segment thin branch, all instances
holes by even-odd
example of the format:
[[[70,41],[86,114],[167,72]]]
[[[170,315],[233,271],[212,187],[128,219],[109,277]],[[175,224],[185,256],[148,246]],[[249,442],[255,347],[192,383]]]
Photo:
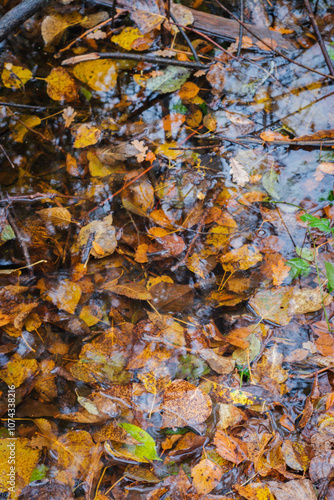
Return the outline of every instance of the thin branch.
[[[200,61],[198,57],[197,53],[192,44],[190,40],[181,26],[179,26],[179,30],[181,34],[182,35],[191,51],[196,62],[200,64]],[[174,22],[175,23],[177,23],[177,21],[174,15],[170,11],[170,16]]]
[[[122,59],[146,62],[154,64],[158,64],[168,66],[177,66],[184,67],[195,70],[202,69],[206,69],[210,68],[210,65],[203,64],[194,62],[180,61],[174,59],[168,58],[150,56],[146,54],[142,55],[129,53],[115,52],[110,53],[106,52],[107,53],[102,52],[102,53],[95,52],[95,53],[86,54],[83,56],[77,56],[64,60],[62,63],[63,66],[75,64],[79,62],[90,60],[103,59]]]
[[[237,51],[237,57],[239,57],[241,52],[242,44],[243,31],[243,27],[241,23],[239,26],[239,39]],[[241,22],[244,22],[244,0],[240,0],[240,18]]]
[[[204,224],[208,214],[212,207],[219,194],[220,190],[216,189],[212,196],[210,200],[206,205],[206,209],[205,209],[197,226],[196,231],[197,231],[189,246],[187,251],[184,257],[175,265],[170,269],[174,272],[182,265],[186,265],[185,264],[189,256],[193,251],[194,246],[196,242],[199,237],[201,230]]]
[[[296,61],[285,55],[281,52],[273,48],[272,46],[265,42],[249,28],[246,24],[241,21],[228,9],[218,0],[215,0],[216,3],[235,20],[242,25],[244,29],[248,31],[252,36],[258,40],[272,51],[289,62],[305,69],[312,72],[320,75],[329,79],[334,80],[334,76],[326,74],[322,72],[315,69],[309,67],[301,63]]]
[[[15,108],[19,108],[32,110],[37,111],[47,111],[51,109],[60,109],[64,107],[65,106],[54,106],[50,107],[38,106],[23,104],[16,103],[10,102],[0,101],[0,106],[6,106]]]
[[[27,268],[28,268],[28,272],[31,278],[35,277],[34,276],[34,273],[32,269],[31,270],[32,265],[27,245],[25,239],[17,225],[14,217],[9,211],[7,217],[9,223],[12,228],[18,242],[21,248]]]
[[[19,4],[4,15],[0,20],[0,42],[2,41],[9,35],[18,27],[37,12],[49,4],[52,0],[22,0]]]
[[[334,76],[334,68],[331,60],[328,53],[318,26],[313,12],[310,4],[309,0],[304,0],[304,3],[307,10],[309,14],[310,20],[314,30],[317,37],[318,43],[323,54],[326,63],[328,68],[331,75]]]
[[[15,168],[15,166],[4,148],[0,142],[0,147],[4,155],[12,167],[13,168]]]

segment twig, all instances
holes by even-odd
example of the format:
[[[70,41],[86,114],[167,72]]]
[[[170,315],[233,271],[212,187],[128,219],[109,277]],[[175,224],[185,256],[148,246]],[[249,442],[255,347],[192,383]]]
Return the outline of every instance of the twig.
[[[11,204],[15,202],[31,202],[38,201],[44,199],[52,199],[58,197],[62,198],[75,199],[79,198],[82,199],[89,199],[79,195],[78,196],[74,196],[66,195],[58,193],[38,193],[40,192],[29,195],[15,196],[8,196],[5,198],[1,198],[0,200],[0,204],[2,203],[6,203]]]
[[[178,263],[171,268],[171,269],[174,273],[181,265],[184,265],[193,249],[194,246],[200,234],[200,232],[204,224],[205,220],[215,201],[219,194],[219,190],[217,188],[210,200],[207,204],[207,208],[205,209],[197,226],[197,232],[189,245],[189,246],[185,255]]]
[[[242,24],[240,24],[239,27],[239,39],[237,51],[237,57],[240,57],[241,50],[242,46],[243,28]],[[240,0],[240,19],[243,24],[244,21],[244,0]]]
[[[113,0],[112,9],[112,14],[111,16],[112,20],[112,24],[111,26],[113,30],[114,27],[114,22],[116,18],[115,13],[117,0]],[[118,15],[117,16],[118,18]]]
[[[62,63],[63,66],[75,64],[84,60],[107,59],[122,59],[146,62],[154,64],[159,64],[167,66],[177,66],[184,67],[192,69],[207,69],[211,66],[203,64],[194,62],[180,61],[174,59],[168,58],[150,56],[146,54],[142,55],[129,53],[115,52],[110,53],[104,52],[100,53],[94,52],[96,53],[85,54],[85,56],[77,56],[64,60]]]
[[[310,146],[314,147],[329,146],[334,146],[334,140],[299,140],[301,141],[295,140],[278,140],[266,141],[259,138],[250,137],[245,138],[233,139],[223,136],[217,136],[223,141],[234,142],[238,141],[238,143],[243,144],[252,143],[273,145],[284,146]]]
[[[197,53],[192,44],[190,40],[181,26],[179,26],[179,30],[181,34],[182,35],[191,51],[196,62],[200,64],[200,61],[198,57]],[[174,22],[175,23],[177,23],[177,21],[174,15],[170,11],[170,16]]]
[[[140,178],[148,172],[154,167],[154,163],[146,169],[137,176],[127,183],[120,189],[115,193],[110,196],[101,202],[95,207],[84,215],[86,217],[102,206],[109,201],[111,201],[115,196],[119,194],[125,189],[131,185]]]
[[[334,68],[331,60],[328,53],[318,26],[314,15],[310,4],[309,0],[304,0],[304,3],[307,10],[309,14],[310,20],[318,40],[318,43],[323,54],[326,63],[328,68],[331,75],[334,76]]]
[[[61,53],[65,51],[70,49],[75,43],[83,38],[98,28],[102,27],[110,22],[112,23],[112,27],[113,27],[113,23],[115,19],[119,17],[124,11],[119,12],[114,18],[113,16],[93,27],[87,30],[75,39],[65,47],[59,50],[57,54],[55,54],[54,58],[59,58]]]
[[[34,273],[32,269],[31,270],[32,265],[27,245],[24,237],[18,227],[15,220],[14,216],[9,212],[7,218],[9,223],[12,228],[18,242],[22,250],[28,271],[29,274],[32,279],[34,277]]]
[[[1,144],[0,142],[0,147],[4,155],[5,156],[12,167],[13,168],[15,168],[15,166],[12,161],[8,155],[6,151]]]
[[[27,109],[31,110],[40,111],[47,111],[51,109],[60,109],[64,107],[62,106],[55,106],[51,107],[37,106],[23,104],[8,102],[0,101],[0,106],[6,106],[10,107]]]
[[[37,12],[49,4],[52,0],[22,0],[19,4],[4,15],[0,20],[0,42],[2,41],[9,35],[19,26]]]
[[[242,25],[244,29],[248,31],[252,36],[258,40],[272,51],[289,62],[309,71],[313,72],[330,79],[334,81],[334,76],[326,74],[322,72],[315,69],[309,67],[301,63],[296,61],[285,55],[281,52],[273,48],[272,46],[265,42],[249,28],[246,24],[241,21],[228,9],[218,0],[214,1],[226,12],[234,19],[240,24]]]

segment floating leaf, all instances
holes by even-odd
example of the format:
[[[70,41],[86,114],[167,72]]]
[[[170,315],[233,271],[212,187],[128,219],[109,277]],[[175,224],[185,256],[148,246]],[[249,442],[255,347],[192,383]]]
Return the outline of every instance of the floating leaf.
[[[73,69],[73,74],[77,79],[86,84],[93,90],[106,92],[111,89],[114,88],[117,82],[117,66],[115,61],[104,59],[98,59],[98,60],[82,62],[76,65]]]
[[[54,208],[49,208],[41,210],[37,212],[44,221],[48,223],[51,223],[57,226],[58,225],[63,225],[68,226],[69,223],[71,223],[72,219],[70,212],[65,208],[59,207],[52,207]]]
[[[234,158],[231,158],[230,163],[231,168],[230,172],[232,175],[232,180],[242,187],[250,180],[250,177],[243,166],[239,161]]]
[[[75,140],[73,146],[75,148],[83,148],[97,143],[100,139],[102,133],[100,129],[90,124],[81,124],[76,131]]]
[[[179,89],[183,85],[190,75],[190,71],[184,68],[179,68],[174,66],[170,66],[164,71],[163,75],[153,78],[148,79],[146,83],[146,89],[151,92],[168,93],[173,92]]]
[[[1,77],[2,77],[3,85],[8,88],[18,89],[24,86],[32,77],[32,72],[28,68],[24,68],[20,66],[16,66],[11,63],[5,63],[3,71]]]
[[[61,309],[62,309],[71,314],[73,314],[80,299],[81,295],[81,289],[79,285],[71,281],[67,280],[63,280],[47,292],[46,299],[54,304]]]
[[[202,495],[205,495],[211,492],[219,483],[223,473],[219,465],[209,459],[205,459],[191,469],[191,474],[193,481],[193,483],[198,493]]]
[[[122,428],[133,438],[139,442],[139,445],[134,446],[133,454],[140,458],[144,458],[148,460],[161,460],[156,451],[154,439],[145,431],[139,427],[135,425],[128,423],[121,423],[120,426]]]
[[[202,423],[210,416],[212,409],[212,403],[210,397],[192,384],[183,380],[175,380],[164,390],[163,403],[163,418],[162,427],[182,427],[191,426]]]
[[[21,115],[20,120],[14,127],[11,135],[14,141],[21,143],[25,142],[24,141],[25,135],[29,132],[29,128],[33,128],[32,129],[41,124],[41,120],[38,116],[32,115]]]
[[[75,11],[69,14],[63,15],[56,13],[45,17],[42,22],[41,27],[41,32],[45,45],[49,45],[58,43],[65,29],[70,26],[80,23],[83,17],[77,12]]]
[[[47,85],[47,92],[50,98],[57,101],[73,102],[78,100],[78,96],[77,85],[73,77],[62,67],[57,67],[59,68],[54,68],[46,79]]]
[[[143,300],[151,300],[152,298],[150,293],[143,284],[138,283],[134,283],[122,284],[118,285],[112,281],[111,282],[107,282],[102,285],[101,289],[105,290],[134,299]]]
[[[0,374],[0,378],[9,386],[13,385],[18,388],[22,383],[30,377],[34,376],[38,371],[38,362],[34,359],[21,359],[19,356],[17,359],[13,359],[7,363],[5,367],[1,369]]]
[[[142,35],[138,28],[128,27],[127,27],[122,30],[120,34],[112,36],[111,41],[121,46],[124,50],[129,51],[132,49],[132,45],[135,40],[141,37],[142,37]]]

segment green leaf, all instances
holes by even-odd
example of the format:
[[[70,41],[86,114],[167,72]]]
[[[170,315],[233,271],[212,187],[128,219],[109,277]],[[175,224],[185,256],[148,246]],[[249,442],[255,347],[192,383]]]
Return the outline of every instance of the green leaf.
[[[172,106],[172,110],[177,113],[184,114],[184,115],[188,112],[188,108],[184,105],[183,105],[181,101],[179,101]]]
[[[149,460],[161,460],[156,451],[154,439],[145,431],[139,427],[135,425],[127,423],[121,423],[120,426],[124,429],[135,439],[141,443],[141,444],[134,446],[130,445],[133,454],[140,458],[145,458]]]
[[[168,93],[173,92],[179,89],[183,85],[190,75],[190,71],[185,68],[179,67],[168,67],[163,74],[157,77],[153,78],[149,78],[146,83],[146,89],[152,92],[164,93]]]
[[[46,465],[42,464],[36,466],[33,470],[30,477],[30,481],[28,482],[33,482],[33,481],[45,479],[47,477],[47,473],[49,469]]]
[[[287,261],[286,264],[290,266],[291,268],[290,274],[293,279],[299,276],[307,276],[310,272],[310,263],[301,258],[292,258]]]
[[[297,255],[306,260],[312,262],[314,261],[314,254],[312,250],[311,249],[303,248],[296,246],[295,250],[296,250]]]
[[[1,240],[4,242],[9,241],[7,240],[15,239],[15,234],[12,228],[8,223],[4,228],[1,234]]]
[[[301,220],[308,223],[309,227],[318,228],[320,231],[325,232],[329,232],[330,230],[330,220],[323,218],[320,219],[311,215],[312,214],[303,214],[305,215],[301,216]]]
[[[328,281],[328,288],[330,292],[334,290],[334,267],[332,263],[324,261],[325,268],[326,270],[326,274]]]
[[[92,97],[92,93],[90,91],[83,87],[80,88],[80,92],[85,98],[85,99],[89,102]]]

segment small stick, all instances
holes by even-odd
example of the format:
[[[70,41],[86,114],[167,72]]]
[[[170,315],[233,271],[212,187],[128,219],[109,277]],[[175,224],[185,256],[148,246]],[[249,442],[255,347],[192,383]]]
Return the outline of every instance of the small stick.
[[[190,40],[181,26],[179,26],[179,30],[189,47],[193,55],[196,62],[199,63],[200,63],[197,53],[192,44]],[[174,15],[170,11],[170,16],[174,22],[175,23],[177,23],[177,21]]]
[[[87,30],[81,35],[79,36],[69,44],[65,47],[59,50],[57,54],[56,53],[55,58],[59,58],[61,53],[65,51],[70,49],[75,43],[83,38],[98,28],[102,27],[110,22],[112,23],[112,29],[114,20],[118,18],[124,11],[123,11],[119,13],[114,17],[112,17]]]
[[[241,21],[228,9],[218,0],[214,1],[226,12],[234,19],[246,29],[252,36],[258,40],[275,53],[289,62],[294,64],[307,70],[320,75],[327,78],[334,80],[334,76],[326,74],[315,69],[309,67],[292,59],[281,52],[275,49],[265,42],[249,28],[246,24]]]
[[[32,16],[37,12],[49,4],[52,0],[22,0],[19,4],[4,15],[0,20],[0,42],[4,40],[9,35],[19,26]]]
[[[197,232],[189,245],[188,249],[184,257],[175,265],[170,269],[174,272],[182,265],[184,265],[188,258],[190,253],[193,251],[193,248],[200,234],[200,232],[204,224],[206,218],[215,201],[218,196],[219,192],[218,188],[214,193],[210,201],[207,205],[207,207],[203,213],[197,227]]]
[[[0,106],[5,106],[17,108],[29,109],[37,111],[46,111],[52,109],[61,109],[64,107],[62,106],[56,106],[50,107],[36,106],[23,104],[8,102],[0,101]]]
[[[28,269],[28,273],[32,279],[34,277],[34,273],[32,269],[31,270],[32,265],[27,245],[23,235],[21,233],[16,223],[14,216],[9,212],[7,218],[9,223],[13,230],[23,253],[25,262]]]
[[[103,53],[105,52],[99,53],[95,52],[95,53],[86,54],[83,56],[77,56],[64,60],[62,63],[63,66],[75,64],[84,60],[109,59],[121,59],[140,61],[146,62],[154,64],[160,64],[166,66],[176,66],[185,67],[191,69],[207,69],[211,66],[195,62],[181,61],[169,58],[157,57],[146,55],[142,55],[130,53],[115,52],[109,53],[110,52]]]
[[[243,28],[242,24],[240,24],[239,27],[239,41],[237,51],[237,57],[240,57],[241,50],[242,46]],[[244,0],[240,0],[240,18],[241,22],[244,22]]]
[[[310,20],[318,40],[318,43],[323,54],[326,63],[328,68],[331,75],[334,76],[334,68],[331,60],[328,53],[321,34],[311,7],[309,0],[304,0],[304,3],[307,10],[309,14]]]
[[[15,166],[12,161],[8,155],[6,151],[1,144],[0,142],[0,147],[4,155],[5,156],[12,167],[13,168],[15,169]]]

